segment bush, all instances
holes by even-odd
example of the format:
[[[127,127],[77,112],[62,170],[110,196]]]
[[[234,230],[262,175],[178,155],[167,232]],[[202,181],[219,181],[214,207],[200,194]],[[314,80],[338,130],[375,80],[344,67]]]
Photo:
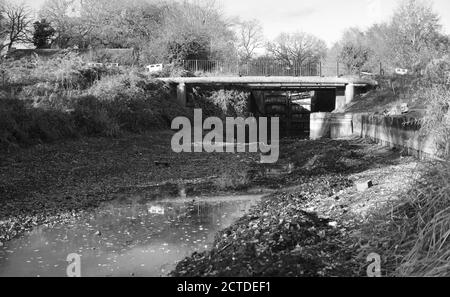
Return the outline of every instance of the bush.
[[[450,56],[448,55],[439,59],[435,59],[428,64],[425,70],[424,78],[427,83],[431,84],[446,85],[450,85]]]
[[[426,102],[427,108],[427,114],[422,120],[422,130],[423,134],[430,135],[434,137],[440,157],[450,159],[450,88],[445,85],[436,85],[431,87],[425,88],[420,92],[420,98]]]
[[[0,65],[4,74],[5,83],[10,85],[31,86],[44,83],[48,83],[52,85],[57,85],[59,89],[78,89],[83,90],[89,88],[94,82],[107,75],[115,75],[119,71],[116,69],[109,69],[105,67],[92,67],[85,64],[80,56],[74,52],[64,51],[50,59],[43,59],[38,56],[23,58],[19,60],[6,60]]]
[[[170,95],[168,87],[163,83],[146,77],[132,71],[130,74],[108,77],[97,82],[88,92],[90,95],[94,96],[107,107],[109,114],[118,121],[121,128],[128,131],[137,132],[155,128],[165,128],[169,127],[173,119],[179,116],[188,116],[187,110],[176,102]]]
[[[209,98],[216,105],[221,108],[226,116],[233,117],[245,117],[248,113],[248,108],[250,93],[248,92],[236,90],[220,90],[218,91],[212,92]]]
[[[32,144],[44,142],[51,142],[59,139],[76,137],[77,135],[74,123],[70,115],[54,110],[46,110],[35,108],[30,108],[26,106],[24,102],[16,99],[2,99],[0,102],[0,147],[8,147],[17,144]]]
[[[244,90],[235,89],[221,90],[198,89],[200,88],[194,90],[194,96],[195,98],[194,107],[202,109],[204,116],[216,116],[221,118],[230,117],[247,117],[249,114],[250,93]]]
[[[101,103],[98,99],[93,96],[87,96],[76,99],[74,106],[74,110],[73,115],[76,126],[83,135],[92,135],[115,136],[119,135],[120,128],[116,120],[111,117],[109,113],[106,105]]]
[[[159,72],[155,73],[154,72],[151,76],[154,78],[175,77],[195,77],[196,75],[189,71],[185,69],[181,66],[173,63],[174,64],[170,64],[164,65],[163,70]]]
[[[171,96],[169,88],[164,83],[154,80],[131,69],[127,74],[106,75],[102,77],[96,77],[94,72],[83,72],[83,68],[79,68],[70,76],[77,79],[75,84],[56,80],[32,80],[35,84],[23,87],[18,100],[7,99],[2,100],[0,114],[0,135],[2,144],[27,144],[37,142],[44,142],[76,136],[78,131],[80,135],[113,137],[125,132],[131,132],[138,133],[150,130],[170,128],[171,123],[174,118],[180,116],[190,117],[191,113],[183,107]]]
[[[91,51],[85,52],[84,55],[87,58],[89,55],[89,59],[93,62],[102,63],[117,63],[121,65],[125,65],[130,66],[134,65],[138,62],[136,50],[131,49],[99,49]]]
[[[143,96],[145,91],[142,87],[146,78],[134,73],[106,77],[95,82],[91,88],[87,90],[88,94],[96,97],[102,101],[114,101],[117,99],[124,100],[128,100],[135,99]]]

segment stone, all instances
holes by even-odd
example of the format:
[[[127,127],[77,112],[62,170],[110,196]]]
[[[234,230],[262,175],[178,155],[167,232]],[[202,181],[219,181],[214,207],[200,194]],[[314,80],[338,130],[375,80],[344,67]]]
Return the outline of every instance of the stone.
[[[334,222],[329,222],[328,225],[333,228],[337,228],[338,224],[337,222],[333,221]]]
[[[325,230],[321,230],[320,232],[319,230],[318,236],[323,239],[324,238],[326,237],[326,231]]]
[[[407,103],[403,103],[405,104],[401,104],[400,109],[402,114],[410,113],[409,112],[409,107]]]
[[[358,192],[362,192],[366,191],[371,188],[373,187],[373,182],[371,181],[363,181],[365,182],[360,182],[356,183],[356,187],[358,191]]]

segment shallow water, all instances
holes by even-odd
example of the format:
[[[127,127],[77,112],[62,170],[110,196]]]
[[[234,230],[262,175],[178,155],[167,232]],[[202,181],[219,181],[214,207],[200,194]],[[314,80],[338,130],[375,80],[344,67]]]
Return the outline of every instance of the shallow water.
[[[200,252],[210,248],[217,232],[229,226],[249,210],[263,195],[215,197],[192,200],[187,199],[163,200],[150,202],[134,199],[124,199],[103,205],[93,213],[87,214],[72,224],[60,224],[51,228],[47,227],[38,228],[20,238],[7,243],[0,250],[0,276],[65,277],[68,263],[66,259],[69,254],[76,253],[81,256],[81,275],[85,277],[96,276],[164,276],[174,268],[177,262],[196,251]]]

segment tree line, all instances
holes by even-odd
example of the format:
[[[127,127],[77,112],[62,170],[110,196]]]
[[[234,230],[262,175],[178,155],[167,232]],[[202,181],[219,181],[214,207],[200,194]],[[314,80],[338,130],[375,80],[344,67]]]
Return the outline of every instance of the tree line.
[[[254,60],[271,61],[280,61],[287,64],[302,64],[320,61],[327,57],[335,57],[337,61],[343,63],[349,72],[359,72],[363,71],[376,72],[380,69],[380,63],[386,69],[399,67],[417,71],[424,68],[433,58],[448,55],[449,37],[442,32],[439,16],[430,6],[421,0],[403,0],[389,21],[374,25],[364,31],[357,28],[348,29],[334,46],[329,49],[323,40],[305,32],[283,33],[270,42],[265,39],[261,23],[257,20],[241,20],[235,17],[227,17],[223,12],[220,5],[213,0],[174,1],[154,0],[47,0],[37,14],[37,22],[35,15],[26,5],[7,2],[0,0],[0,49],[10,48],[19,43],[32,43],[38,48],[76,48],[80,49],[99,48],[133,48],[139,55],[139,60],[143,63],[169,63],[182,60],[206,60],[239,61],[246,62]]]
[[[364,31],[357,28],[351,28],[346,31],[341,40],[329,51],[338,56],[339,61],[343,63],[351,72],[358,72],[362,71],[377,72],[382,64],[382,70],[391,72],[396,68],[406,69],[411,73],[419,73],[424,71],[429,63],[437,59],[449,56],[450,37],[443,32],[439,15],[428,2],[417,0],[403,0],[390,19],[384,23],[376,24]]]
[[[16,43],[32,43],[38,48],[76,48],[80,49],[97,48],[132,48],[139,52],[140,58],[144,63],[170,62],[181,60],[220,60],[231,61],[235,60],[250,61],[266,48],[273,58],[288,63],[302,63],[307,61],[320,59],[326,52],[325,42],[307,33],[282,34],[272,42],[266,42],[260,22],[256,20],[243,21],[238,18],[225,16],[219,4],[213,0],[197,1],[160,1],[138,0],[127,1],[115,0],[47,0],[38,13],[38,21],[33,21],[33,12],[23,4],[18,5],[6,2],[1,3],[1,32],[2,46],[9,49]],[[20,22],[20,28],[15,25]]]

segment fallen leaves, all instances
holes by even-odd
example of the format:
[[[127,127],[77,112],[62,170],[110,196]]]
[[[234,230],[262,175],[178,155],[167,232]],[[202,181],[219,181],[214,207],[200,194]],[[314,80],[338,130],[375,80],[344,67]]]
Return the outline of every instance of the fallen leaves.
[[[96,209],[103,202],[134,195],[149,199],[169,192],[173,195],[195,196],[199,192],[246,190],[250,187],[279,189],[279,191],[258,204],[254,209],[235,224],[217,235],[211,251],[194,255],[180,263],[173,274],[179,276],[330,276],[357,275],[358,264],[352,260],[359,247],[348,242],[351,236],[340,216],[350,215],[355,202],[361,205],[370,205],[370,201],[361,200],[359,194],[350,197],[347,190],[354,187],[352,175],[366,172],[372,168],[384,168],[395,163],[391,156],[375,152],[374,146],[363,141],[337,141],[331,140],[282,142],[280,168],[268,168],[255,162],[258,158],[248,157],[253,161],[243,162],[243,154],[189,154],[179,155],[171,153],[168,134],[163,133],[161,137],[148,135],[128,136],[118,140],[104,139],[88,139],[83,143],[79,142],[46,146],[19,152],[7,157],[0,156],[0,192],[2,200],[0,207],[0,242],[5,242],[37,226],[73,222],[85,211]],[[188,220],[193,217],[188,213],[180,214],[179,220]],[[125,245],[133,245],[137,241],[130,239]],[[156,188],[166,188],[161,192],[154,192]],[[182,192],[177,186],[183,184]],[[386,195],[393,191],[386,189]],[[360,180],[368,179],[361,175]],[[188,242],[190,238],[182,237]]]
[[[288,163],[295,162],[297,169],[288,174],[268,179],[260,178],[260,184],[268,185],[277,183],[282,190],[270,196],[234,225],[221,233],[216,239],[215,247],[211,251],[195,255],[180,262],[172,275],[177,276],[341,276],[360,276],[362,259],[357,258],[360,246],[355,245],[347,225],[353,230],[362,224],[349,214],[349,221],[340,219],[353,208],[352,198],[347,195],[349,191],[354,191],[354,184],[350,178],[353,172],[363,172],[372,167],[389,168],[395,156],[385,151],[376,151],[371,144],[364,141],[346,142],[324,140],[315,142],[295,142],[281,154],[289,159]],[[319,218],[319,212],[323,217]]]
[[[175,185],[174,194],[179,195],[178,184],[193,182],[189,189],[195,189],[200,192],[211,191],[211,185],[202,181],[213,176],[231,175],[240,172],[245,173],[250,165],[241,163],[242,156],[254,157],[250,154],[177,154],[172,152],[170,148],[171,131],[161,131],[142,135],[126,135],[118,139],[102,138],[89,138],[52,144],[43,145],[8,153],[0,154],[0,241],[6,242],[40,225],[50,225],[60,222],[69,222],[79,217],[83,211],[95,209],[103,202],[116,199],[120,196],[131,195],[139,193],[161,197],[165,192],[153,194],[154,187],[141,187],[141,185],[164,183]],[[198,194],[187,191],[186,195]],[[202,182],[206,186],[199,186]]]

